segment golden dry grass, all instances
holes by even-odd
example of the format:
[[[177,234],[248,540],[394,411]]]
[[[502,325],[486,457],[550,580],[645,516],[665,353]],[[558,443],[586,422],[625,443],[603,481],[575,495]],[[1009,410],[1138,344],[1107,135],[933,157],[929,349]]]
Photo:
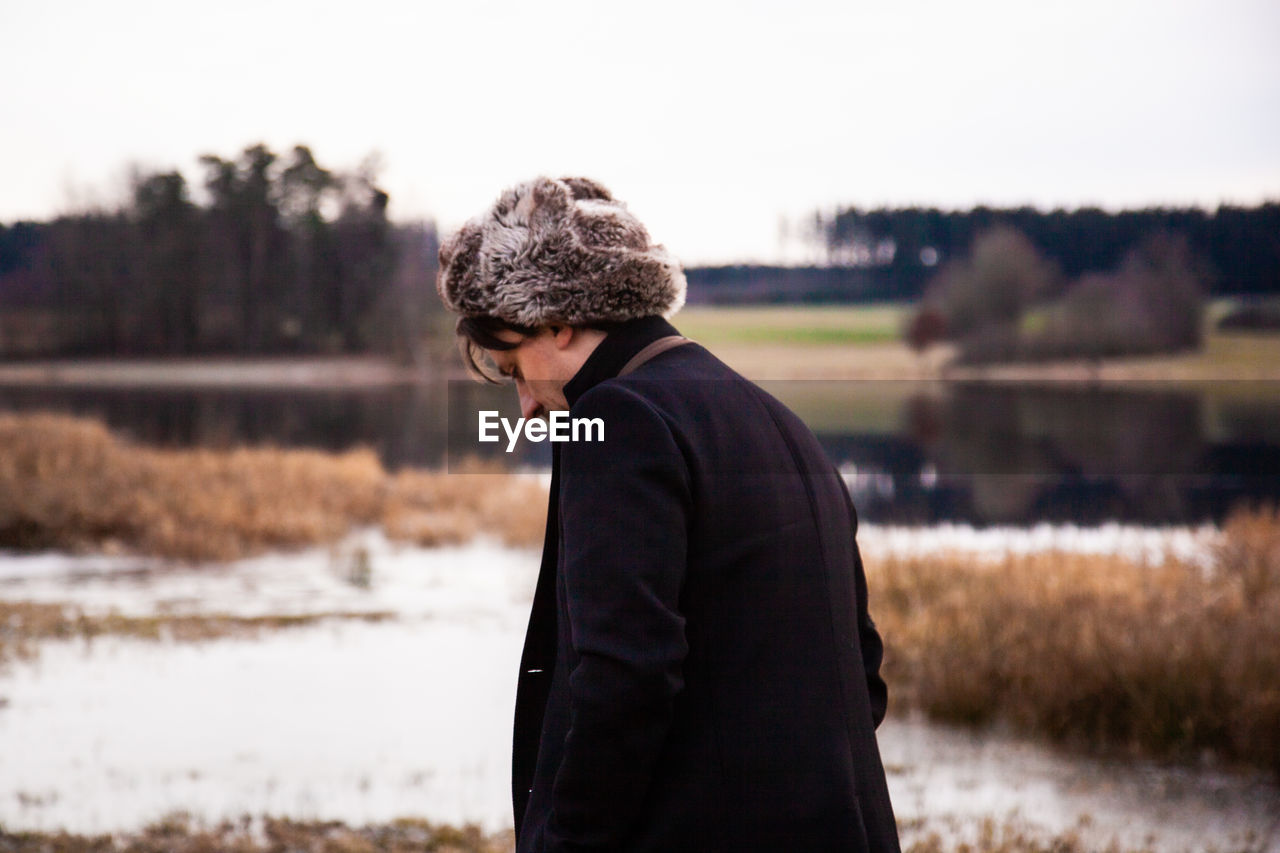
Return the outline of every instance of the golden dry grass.
[[[256,821],[246,818],[203,827],[184,815],[176,815],[134,832],[89,836],[60,832],[6,832],[0,827],[0,850],[9,853],[226,853],[508,853],[515,848],[511,830],[488,835],[475,826],[453,827],[415,819],[402,819],[388,823],[353,827],[334,821],[304,821],[268,817]],[[971,832],[950,832],[947,837],[907,824],[900,827],[905,853],[1129,853],[1150,853],[1151,847],[1128,847],[1113,843],[1101,848],[1084,840],[1074,830],[1052,835],[1033,832],[1014,822],[985,819]],[[1247,842],[1244,846],[1226,848],[1222,852],[1263,850]]]
[[[940,719],[978,723],[1000,721],[1060,740],[1145,754],[1198,758],[1205,753],[1280,769],[1280,515],[1276,510],[1239,511],[1228,521],[1211,569],[1171,562],[1144,566],[1119,557],[1050,553],[1010,556],[997,563],[959,554],[868,561],[872,605],[887,642],[885,670],[896,700]],[[224,452],[143,448],[121,441],[95,422],[48,415],[0,416],[0,546],[127,550],[185,559],[227,559],[267,549],[336,541],[354,525],[381,524],[392,537],[427,544],[464,541],[483,531],[516,544],[540,542],[545,516],[545,488],[529,479],[476,469],[466,474],[410,471],[389,475],[370,451],[330,454],[299,450],[247,449]],[[219,617],[87,620],[56,605],[12,604],[0,616],[0,642],[11,656],[34,638],[102,632],[197,637],[259,628]]]
[[[541,540],[545,515],[545,489],[529,479],[477,470],[471,473],[386,472],[373,452],[365,449],[338,454],[296,449],[245,448],[228,451],[156,449],[131,445],[95,421],[45,414],[0,416],[0,547],[122,550],[188,560],[226,560],[273,548],[289,548],[338,540],[354,526],[381,523],[391,536],[426,544],[465,541],[480,531],[493,534],[512,544],[535,544]]]
[[[175,815],[133,833],[87,836],[68,833],[6,832],[0,826],[0,851],[7,853],[159,853],[355,853],[508,853],[514,849],[511,831],[487,834],[474,826],[456,827],[432,824],[424,820],[408,819],[356,828],[332,821],[303,821],[267,817],[258,822],[245,818],[204,828],[183,815]]]
[[[26,658],[34,656],[39,641],[51,639],[90,639],[103,635],[127,636],[147,640],[169,639],[186,642],[200,641],[232,636],[254,636],[264,631],[306,626],[326,620],[338,619],[377,622],[393,618],[394,614],[383,611],[335,611],[300,614],[277,614],[249,617],[219,613],[180,615],[130,616],[114,612],[92,616],[77,608],[63,604],[0,600],[0,665],[13,658]]]
[[[873,610],[886,640],[885,676],[901,701],[937,719],[969,723],[1005,722],[1021,730],[1092,748],[1193,759],[1209,752],[1231,760],[1280,770],[1280,512],[1273,510],[1240,510],[1228,521],[1212,570],[1173,561],[1145,566],[1119,557],[1054,553],[1011,555],[995,564],[967,556],[890,559],[868,565]]]
[[[981,820],[973,833],[952,832],[946,839],[937,831],[927,832],[900,821],[899,827],[904,853],[1151,853],[1151,847],[1127,847],[1113,842],[1101,848],[1082,839],[1080,833],[1070,830],[1052,835],[1033,832],[1011,821],[1001,823],[992,818]]]

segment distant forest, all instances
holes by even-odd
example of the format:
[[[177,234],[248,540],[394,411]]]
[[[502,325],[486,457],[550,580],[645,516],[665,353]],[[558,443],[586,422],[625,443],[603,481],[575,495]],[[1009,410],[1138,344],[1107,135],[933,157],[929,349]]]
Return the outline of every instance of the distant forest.
[[[810,225],[812,236],[829,258],[826,265],[785,269],[756,266],[728,266],[690,270],[691,301],[713,303],[754,302],[827,302],[918,299],[946,261],[966,257],[977,236],[1000,227],[1012,228],[1025,235],[1040,253],[1070,278],[1116,269],[1127,254],[1152,237],[1180,236],[1207,274],[1208,293],[1242,295],[1280,292],[1280,203],[1269,202],[1256,207],[1222,206],[1213,211],[1191,208],[1152,208],[1111,213],[1097,208],[1043,212],[1029,207],[1002,209],[980,207],[965,211],[944,211],[932,208],[863,209],[847,208],[830,215],[815,215]]]
[[[117,206],[63,215],[49,222],[22,222],[0,229],[0,356],[98,356],[384,352],[408,361],[421,359],[430,315],[439,313],[433,285],[438,240],[432,225],[395,225],[386,218],[389,198],[369,165],[347,172],[322,167],[304,145],[282,157],[263,145],[254,145],[232,160],[209,154],[201,158],[204,202],[196,202],[184,174],[175,171],[134,174],[128,199]]]
[[[0,225],[0,357],[357,353],[382,352],[410,362],[424,359],[446,325],[433,286],[438,242],[433,224],[394,224],[386,217],[389,198],[369,165],[346,171],[322,166],[302,144],[283,155],[256,144],[232,158],[206,154],[196,188],[178,171],[136,173],[128,197],[115,206],[70,213],[48,221]],[[1042,212],[1030,208],[947,211],[918,208],[864,210],[851,208],[812,217],[811,236],[829,263],[806,267],[733,266],[689,269],[690,303],[845,302],[918,299],[949,261],[965,258],[977,237],[998,227],[1015,228],[1067,277],[1115,269],[1131,250],[1155,235],[1180,237],[1195,258],[1211,294],[1258,294],[1280,291],[1280,202],[1250,208],[1223,206],[1214,211],[1161,208],[1111,213],[1096,209]]]

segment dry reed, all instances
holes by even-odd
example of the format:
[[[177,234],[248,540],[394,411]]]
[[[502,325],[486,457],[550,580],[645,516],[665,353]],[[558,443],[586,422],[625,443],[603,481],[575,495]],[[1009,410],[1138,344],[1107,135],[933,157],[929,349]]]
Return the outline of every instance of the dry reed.
[[[248,617],[222,613],[173,615],[129,616],[115,612],[98,615],[87,614],[78,608],[63,604],[0,600],[0,665],[13,658],[29,658],[35,656],[38,641],[54,639],[91,639],[104,635],[126,636],[146,640],[169,639],[184,642],[202,641],[234,636],[255,636],[264,631],[309,626],[328,620],[379,622],[394,618],[394,614],[386,611],[333,611],[299,614],[274,614]]]
[[[1033,831],[1012,821],[1000,823],[991,818],[985,818],[969,833],[953,827],[945,839],[938,831],[925,832],[908,822],[900,822],[899,827],[904,853],[1152,853],[1150,846],[1126,847],[1113,841],[1104,847],[1083,840],[1078,832],[1071,830],[1052,835]]]
[[[1076,745],[1165,757],[1198,759],[1208,754],[1280,771],[1280,511],[1240,510],[1224,526],[1222,542],[1211,569],[1172,561],[1147,566],[1118,557],[1056,553],[1011,555],[996,564],[961,555],[873,561],[868,565],[873,607],[886,641],[885,674],[900,701],[937,719],[975,724],[998,722]]]
[[[0,546],[23,549],[120,550],[188,560],[227,560],[273,548],[289,548],[336,541],[356,525],[381,524],[391,536],[426,544],[466,541],[478,532],[494,533],[510,544],[536,544],[542,538],[546,490],[528,479],[476,469],[459,474],[410,471],[389,475],[371,450],[361,449],[338,454],[296,449],[244,448],[227,451],[158,449],[136,446],[116,436],[96,421],[49,414],[0,415]]]
[[[922,709],[933,718],[973,723],[1002,722],[1063,741],[1150,755],[1198,758],[1207,753],[1280,770],[1280,511],[1242,509],[1227,522],[1211,569],[1171,561],[1146,566],[1120,557],[1055,553],[1012,555],[994,564],[972,556],[946,555],[868,561],[872,606],[887,642],[885,669],[896,702]],[[249,449],[227,451],[143,449],[116,438],[98,423],[52,415],[0,416],[0,546],[24,548],[121,549],[193,560],[232,558],[266,549],[335,541],[356,525],[381,524],[392,537],[427,544],[464,541],[481,532],[495,532],[511,543],[536,544],[542,538],[546,489],[528,479],[476,469],[464,474],[406,471],[390,476],[367,449],[337,455],[303,450]],[[32,611],[28,618],[57,624],[63,613]],[[11,652],[26,640],[9,628]]]
[[[0,832],[0,853],[211,853],[224,850],[228,853],[424,853],[511,853],[515,842],[511,830],[488,835],[475,826],[453,827],[411,818],[355,828],[336,821],[304,821],[270,817],[255,819],[247,817],[204,827],[180,813],[135,832],[90,836],[61,832]],[[986,819],[971,832],[953,831],[944,836],[908,825],[901,827],[905,853],[1118,853],[1150,853],[1150,846],[1128,847],[1113,842],[1102,848],[1083,840],[1074,830],[1052,835],[1034,832],[1019,824]],[[1259,851],[1263,846],[1246,843],[1222,851]]]
[[[243,819],[202,827],[181,813],[165,819],[136,832],[111,835],[85,836],[68,833],[6,832],[0,826],[0,853],[171,853],[348,853],[508,853],[515,848],[511,831],[487,834],[475,826],[453,827],[415,819],[407,819],[356,828],[333,821],[303,821],[281,818]]]

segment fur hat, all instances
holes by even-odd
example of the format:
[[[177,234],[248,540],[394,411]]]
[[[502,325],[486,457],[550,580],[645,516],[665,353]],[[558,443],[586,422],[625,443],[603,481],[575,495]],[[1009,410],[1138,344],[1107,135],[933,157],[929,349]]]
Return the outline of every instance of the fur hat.
[[[538,326],[557,322],[573,325],[622,321],[652,315],[672,316],[685,302],[686,280],[680,264],[660,245],[652,244],[644,226],[599,183],[583,178],[552,179],[541,177],[506,190],[488,212],[468,222],[440,246],[437,288],[445,305],[452,311],[467,317],[489,316],[522,326]]]

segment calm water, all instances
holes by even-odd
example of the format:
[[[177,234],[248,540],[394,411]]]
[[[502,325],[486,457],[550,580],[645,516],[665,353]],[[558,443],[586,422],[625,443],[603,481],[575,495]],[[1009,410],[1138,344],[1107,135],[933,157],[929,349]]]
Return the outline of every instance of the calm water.
[[[793,381],[762,384],[809,423],[851,484],[862,518],[884,522],[965,521],[978,524],[1026,524],[1040,521],[1184,523],[1217,520],[1240,500],[1280,500],[1280,383],[1258,381],[1193,384],[1137,383],[1108,387],[893,381]],[[227,446],[265,443],[339,450],[361,445],[373,448],[388,467],[443,467],[471,455],[523,466],[546,466],[550,446],[521,442],[513,454],[504,453],[506,442],[479,444],[476,440],[476,410],[499,409],[505,418],[518,415],[510,388],[490,389],[465,382],[332,388],[274,388],[0,387],[0,411],[54,410],[98,417],[138,441],[169,446]]]

